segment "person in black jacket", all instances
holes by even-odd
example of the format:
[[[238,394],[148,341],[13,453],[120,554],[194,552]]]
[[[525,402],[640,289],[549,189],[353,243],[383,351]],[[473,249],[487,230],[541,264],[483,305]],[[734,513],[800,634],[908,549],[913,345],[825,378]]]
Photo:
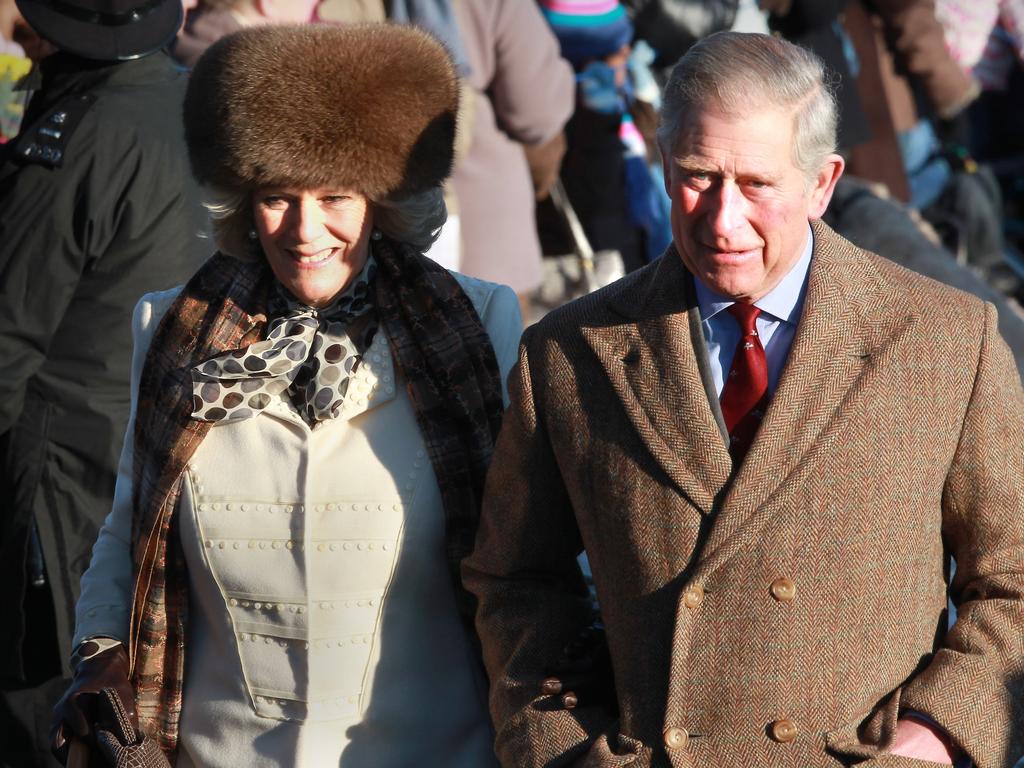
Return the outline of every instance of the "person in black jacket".
[[[181,27],[181,0],[123,2],[119,5],[97,0],[67,0],[59,5],[39,0],[17,0],[27,23],[58,48],[30,76],[34,90],[18,137],[0,149],[0,394],[0,665],[0,766],[52,765],[47,739],[51,708],[72,675],[68,658],[79,584],[99,528],[111,507],[121,440],[128,417],[132,310],[141,294],[182,283],[212,250],[199,236],[207,221],[188,168],[180,117],[186,78],[162,49]]]

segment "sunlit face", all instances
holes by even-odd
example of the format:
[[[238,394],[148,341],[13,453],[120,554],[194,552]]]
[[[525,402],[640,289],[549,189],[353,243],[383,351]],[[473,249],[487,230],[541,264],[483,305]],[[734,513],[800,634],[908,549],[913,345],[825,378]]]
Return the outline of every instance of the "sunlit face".
[[[750,110],[750,116],[734,117],[713,109],[703,109],[686,120],[673,155],[665,160],[666,189],[672,200],[671,219],[674,242],[688,270],[707,287],[722,296],[752,303],[771,291],[800,259],[808,236],[808,221],[822,216],[844,165],[839,155],[830,155],[816,175],[810,179],[793,162],[793,116],[789,110],[764,108]]]
[[[267,187],[256,190],[253,197],[253,211],[256,231],[267,260],[277,279],[298,299],[309,306],[324,307],[341,293],[361,270],[367,260],[369,238],[372,225],[372,210],[366,197],[358,193],[328,188],[311,190],[294,188]]]

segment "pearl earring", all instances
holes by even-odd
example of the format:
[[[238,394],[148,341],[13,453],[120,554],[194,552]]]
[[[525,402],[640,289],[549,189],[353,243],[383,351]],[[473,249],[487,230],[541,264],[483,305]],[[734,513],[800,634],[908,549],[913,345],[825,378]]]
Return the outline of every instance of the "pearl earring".
[[[254,241],[257,239],[257,233],[255,229],[251,229],[248,233],[248,236],[249,240]]]
[[[374,228],[371,234],[371,239],[375,241],[381,240],[383,236],[382,232],[378,229]]]

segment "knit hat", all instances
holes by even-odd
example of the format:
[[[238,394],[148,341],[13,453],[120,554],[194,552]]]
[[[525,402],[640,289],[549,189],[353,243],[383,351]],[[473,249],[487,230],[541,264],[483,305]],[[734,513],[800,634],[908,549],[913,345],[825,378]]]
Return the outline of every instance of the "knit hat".
[[[623,6],[616,0],[540,0],[542,12],[560,41],[562,56],[578,67],[590,59],[602,58],[616,52],[632,40],[633,27]]]
[[[458,99],[458,82],[452,62],[442,45],[427,33],[412,27],[387,24],[306,25],[251,26],[217,41],[200,57],[190,77],[184,105],[185,131],[193,172],[200,183],[227,189],[247,190],[268,185],[347,188],[375,200],[401,198],[438,186],[451,171]]]

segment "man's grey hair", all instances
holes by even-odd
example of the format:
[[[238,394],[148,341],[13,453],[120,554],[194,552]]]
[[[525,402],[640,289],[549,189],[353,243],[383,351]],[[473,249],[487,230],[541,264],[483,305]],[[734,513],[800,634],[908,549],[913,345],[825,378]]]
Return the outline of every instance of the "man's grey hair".
[[[743,116],[752,110],[774,107],[794,110],[793,162],[807,177],[814,177],[827,156],[837,150],[837,108],[834,93],[821,60],[808,50],[774,36],[748,33],[720,32],[699,40],[676,64],[665,87],[658,131],[658,143],[664,157],[672,157],[686,123],[687,116],[708,108],[718,109],[730,116]]]
[[[423,192],[397,200],[368,201],[372,208],[374,226],[390,238],[407,243],[425,252],[436,240],[448,216],[442,188],[432,187]],[[252,190],[209,188],[205,205],[209,212],[214,243],[223,253],[242,259],[254,259],[262,257],[259,244],[253,235],[255,230],[252,209]]]

